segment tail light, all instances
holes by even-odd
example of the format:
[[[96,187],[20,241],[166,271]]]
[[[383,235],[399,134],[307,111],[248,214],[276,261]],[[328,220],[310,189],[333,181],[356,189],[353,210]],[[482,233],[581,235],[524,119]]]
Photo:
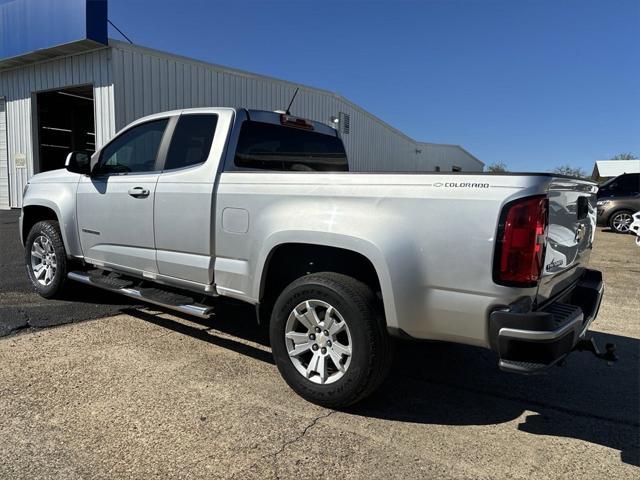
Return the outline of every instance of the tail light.
[[[507,205],[503,211],[498,231],[493,277],[496,283],[510,286],[529,287],[535,286],[540,278],[543,265],[548,221],[548,200],[546,196],[536,196],[518,200]]]

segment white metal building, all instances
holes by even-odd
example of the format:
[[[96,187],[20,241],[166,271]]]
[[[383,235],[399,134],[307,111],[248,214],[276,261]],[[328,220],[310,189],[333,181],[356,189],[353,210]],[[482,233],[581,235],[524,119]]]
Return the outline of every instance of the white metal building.
[[[596,160],[592,174],[592,179],[596,181],[601,181],[621,175],[625,173],[640,173],[640,159],[634,159],[630,160]]]
[[[48,50],[46,56],[0,60],[0,208],[20,207],[22,190],[29,177],[37,172],[62,167],[65,155],[71,150],[98,148],[111,138],[118,130],[139,117],[166,110],[203,106],[238,106],[257,109],[273,110],[286,108],[296,88],[300,89],[291,111],[295,115],[338,126],[353,170],[364,171],[482,171],[484,164],[460,146],[418,142],[336,93],[199,61],[110,39],[107,45],[96,44],[81,53],[62,48]]]

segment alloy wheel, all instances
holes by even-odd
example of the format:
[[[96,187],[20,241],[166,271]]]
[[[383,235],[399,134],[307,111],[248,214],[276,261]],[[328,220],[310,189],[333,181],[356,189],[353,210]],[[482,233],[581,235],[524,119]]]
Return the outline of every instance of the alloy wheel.
[[[615,215],[612,222],[613,228],[619,232],[623,233],[627,233],[631,224],[633,221],[632,215],[626,212],[622,212]]]
[[[34,277],[42,286],[49,286],[54,279],[57,267],[57,260],[53,244],[50,239],[43,235],[39,235],[34,241],[31,248],[31,267]]]
[[[290,314],[287,320],[285,328],[285,343],[290,360],[299,373],[312,382],[319,384],[330,384],[342,378],[348,370],[352,356],[352,343],[350,330],[345,320],[338,310],[328,303],[320,300],[308,300],[297,305]]]

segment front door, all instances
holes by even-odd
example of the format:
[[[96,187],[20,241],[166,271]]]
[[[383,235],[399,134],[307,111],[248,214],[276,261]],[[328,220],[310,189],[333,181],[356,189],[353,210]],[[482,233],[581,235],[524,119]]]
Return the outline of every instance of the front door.
[[[77,190],[77,210],[79,234],[84,256],[89,262],[99,265],[112,266],[135,273],[157,273],[156,253],[154,235],[154,198],[159,169],[158,155],[168,120],[164,118],[137,125],[127,130],[102,149],[99,160],[90,177],[83,177]]]

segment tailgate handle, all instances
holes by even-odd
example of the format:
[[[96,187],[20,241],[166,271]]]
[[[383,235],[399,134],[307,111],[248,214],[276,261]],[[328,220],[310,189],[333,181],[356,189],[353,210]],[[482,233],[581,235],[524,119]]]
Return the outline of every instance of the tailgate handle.
[[[588,197],[584,196],[578,198],[577,207],[577,219],[580,220],[586,218],[588,215],[589,206]]]

